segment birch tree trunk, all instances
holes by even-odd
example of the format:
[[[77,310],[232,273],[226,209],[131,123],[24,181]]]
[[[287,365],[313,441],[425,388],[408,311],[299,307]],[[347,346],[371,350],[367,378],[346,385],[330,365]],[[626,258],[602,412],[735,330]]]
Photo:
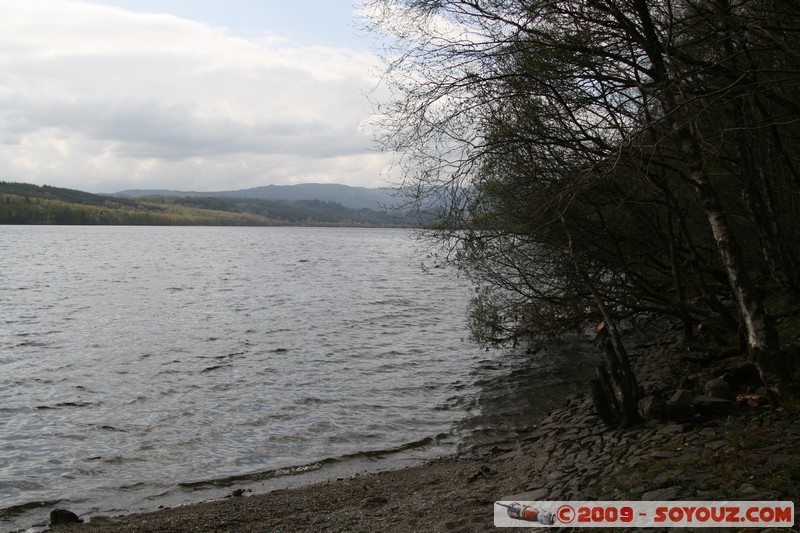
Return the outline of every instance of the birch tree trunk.
[[[657,89],[653,95],[662,105],[666,115],[671,117],[672,131],[685,158],[689,180],[697,193],[705,212],[716,247],[719,252],[729,283],[746,330],[748,350],[751,358],[758,366],[764,380],[769,386],[775,387],[782,368],[778,335],[767,314],[747,270],[740,246],[717,193],[706,172],[704,154],[695,129],[689,104],[683,101],[679,84],[675,81],[681,78],[681,72],[673,71],[676,67],[669,61],[663,44],[655,29],[650,6],[646,0],[635,0],[634,4],[641,23],[641,30],[647,55],[652,63],[652,77]]]
[[[784,370],[784,360],[782,356],[777,333],[766,312],[746,267],[741,249],[719,198],[704,169],[703,158],[696,140],[686,126],[679,130],[682,142],[682,151],[686,156],[690,166],[689,177],[695,188],[705,210],[715,243],[720,255],[746,331],[748,351],[751,359],[757,366],[765,383],[775,392]]]

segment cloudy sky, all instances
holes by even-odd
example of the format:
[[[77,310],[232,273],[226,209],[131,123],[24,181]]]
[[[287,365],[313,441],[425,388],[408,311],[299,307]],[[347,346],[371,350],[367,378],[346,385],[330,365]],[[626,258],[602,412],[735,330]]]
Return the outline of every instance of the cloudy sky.
[[[364,37],[350,0],[0,0],[0,179],[73,188],[93,192],[113,192],[134,188],[160,188],[203,191],[239,189],[269,184],[329,182],[372,187],[380,187],[390,156],[375,152],[363,125],[369,118],[371,106],[365,94],[375,87],[377,62],[370,37]]]

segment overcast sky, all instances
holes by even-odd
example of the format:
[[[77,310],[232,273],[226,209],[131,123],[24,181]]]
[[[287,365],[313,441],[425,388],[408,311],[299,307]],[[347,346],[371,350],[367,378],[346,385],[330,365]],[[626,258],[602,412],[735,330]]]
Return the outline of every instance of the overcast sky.
[[[270,184],[326,182],[373,187],[383,186],[382,175],[391,158],[375,152],[362,124],[369,119],[370,104],[365,94],[375,87],[377,63],[370,38],[364,38],[351,0],[0,0],[0,180],[54,185],[94,192],[113,192],[134,188],[159,188],[202,191],[238,189]]]

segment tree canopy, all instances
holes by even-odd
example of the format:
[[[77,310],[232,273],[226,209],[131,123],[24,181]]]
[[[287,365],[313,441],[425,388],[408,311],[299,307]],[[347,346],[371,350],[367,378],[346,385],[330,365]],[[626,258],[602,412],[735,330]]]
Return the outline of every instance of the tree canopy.
[[[388,36],[384,82],[393,96],[377,106],[383,122],[382,148],[399,153],[400,182],[421,212],[435,209],[439,222],[429,235],[448,245],[448,259],[464,269],[481,287],[472,309],[473,332],[485,342],[515,342],[523,337],[559,334],[601,319],[608,330],[612,358],[619,357],[625,374],[625,354],[615,329],[618,320],[667,315],[680,320],[688,337],[700,322],[712,321],[741,334],[744,347],[769,383],[778,389],[794,363],[783,348],[764,295],[771,294],[773,309],[796,308],[798,297],[800,162],[793,148],[800,133],[800,3],[769,0],[372,0],[366,3],[373,29]],[[636,391],[625,391],[627,377],[616,379],[617,395],[632,401]]]

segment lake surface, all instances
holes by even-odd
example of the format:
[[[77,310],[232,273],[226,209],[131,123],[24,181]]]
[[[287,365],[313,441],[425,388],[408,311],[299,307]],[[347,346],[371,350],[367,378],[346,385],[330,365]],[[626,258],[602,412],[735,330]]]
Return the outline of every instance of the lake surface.
[[[522,434],[578,387],[598,357],[591,341],[577,339],[535,356],[484,350],[469,341],[465,313],[472,286],[418,249],[409,231],[394,229],[0,226],[0,509],[6,509],[3,530],[40,524],[52,507],[67,507],[77,512],[112,514],[222,496],[232,483],[261,491],[353,472],[402,466]]]

